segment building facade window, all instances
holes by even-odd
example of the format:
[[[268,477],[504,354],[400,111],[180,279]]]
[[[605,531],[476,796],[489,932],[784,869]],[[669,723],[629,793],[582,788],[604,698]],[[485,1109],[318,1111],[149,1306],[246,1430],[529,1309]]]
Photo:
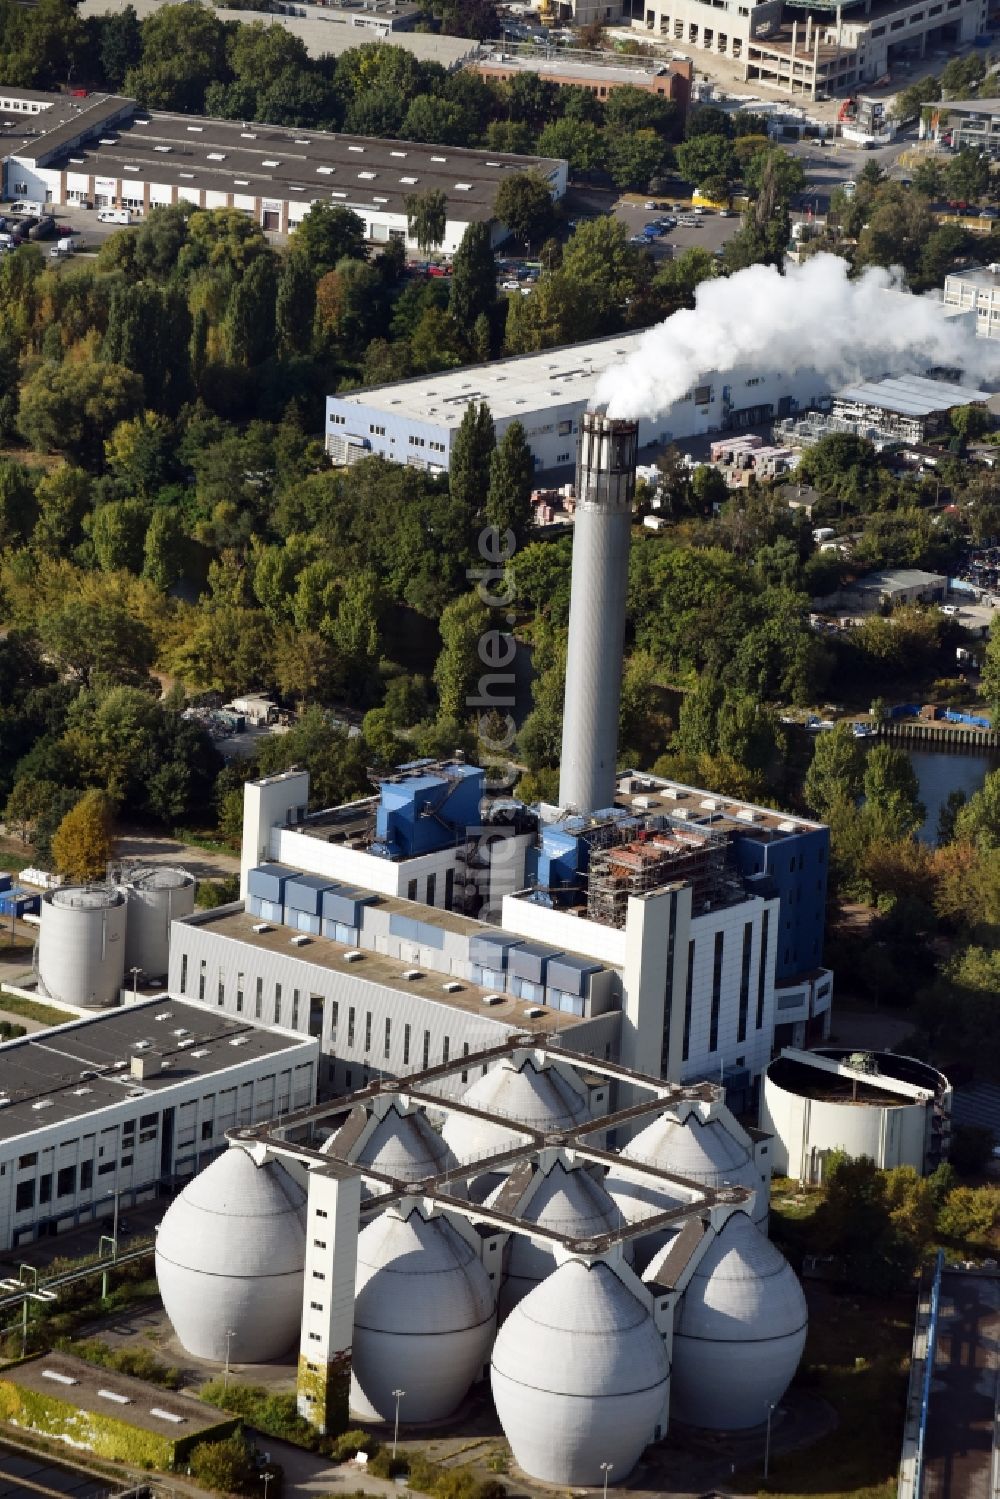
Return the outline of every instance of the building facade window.
[[[696,940],[690,939],[688,947],[688,966],[686,982],[684,1021],[682,1053],[682,1062],[689,1060],[693,999],[694,967],[695,962]]]
[[[756,1030],[762,1030],[764,1023],[764,1015],[769,936],[770,912],[765,910],[762,916],[761,939],[758,976],[756,1018]]]
[[[746,1040],[748,1022],[753,929],[752,921],[744,924],[739,1003],[737,1040],[741,1043]]]
[[[724,954],[724,933],[720,931],[715,934],[713,964],[713,974],[710,1018],[709,1051],[713,1052],[718,1049],[723,960]]]

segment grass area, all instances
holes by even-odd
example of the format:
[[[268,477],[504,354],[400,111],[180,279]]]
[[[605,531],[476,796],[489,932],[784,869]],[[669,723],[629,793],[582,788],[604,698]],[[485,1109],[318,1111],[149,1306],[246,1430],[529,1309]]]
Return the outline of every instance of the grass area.
[[[14,874],[19,873],[33,863],[32,855],[15,853],[7,849],[0,849],[0,870]]]
[[[809,1286],[810,1328],[806,1349],[795,1387],[828,1402],[838,1414],[838,1428],[805,1450],[772,1456],[770,1479],[756,1491],[796,1499],[819,1495],[826,1499],[891,1499],[895,1495],[907,1386],[915,1297],[876,1299]]]
[[[183,828],[173,829],[172,837],[177,841],[186,845],[198,848],[206,852],[233,858],[238,857],[238,852],[231,844],[221,840],[205,832]]]
[[[71,1013],[37,1001],[11,994],[0,985],[0,1012],[33,1020],[45,1026],[61,1025],[75,1019]]]

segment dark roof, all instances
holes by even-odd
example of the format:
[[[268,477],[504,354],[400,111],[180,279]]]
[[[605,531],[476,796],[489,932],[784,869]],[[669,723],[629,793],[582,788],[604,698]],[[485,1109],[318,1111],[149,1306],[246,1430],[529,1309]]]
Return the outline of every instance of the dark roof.
[[[99,1414],[172,1440],[181,1439],[235,1421],[231,1415],[198,1399],[154,1386],[142,1380],[90,1364],[70,1354],[53,1352],[36,1357],[3,1370],[0,1381],[64,1402],[81,1410]],[[125,1398],[116,1401],[100,1391]],[[154,1410],[169,1414],[153,1415]]]
[[[255,1057],[274,1055],[302,1045],[308,1038],[250,1025],[205,1007],[163,996],[0,1044],[0,1141],[7,1141],[76,1117],[90,1115],[128,1100],[155,1099],[156,1094],[197,1076],[210,1076]],[[131,1076],[131,1057],[144,1059],[144,1078]]]

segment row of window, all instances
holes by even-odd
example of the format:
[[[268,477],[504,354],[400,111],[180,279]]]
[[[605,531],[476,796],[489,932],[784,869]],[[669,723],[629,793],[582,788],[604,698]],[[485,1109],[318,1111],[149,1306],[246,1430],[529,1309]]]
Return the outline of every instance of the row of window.
[[[746,1041],[749,1021],[753,938],[753,923],[746,922],[743,929],[740,983],[737,1022],[737,1042],[742,1043]],[[721,1015],[722,981],[725,947],[725,932],[720,930],[714,934],[713,970],[709,1022],[709,1053],[719,1049],[719,1031]],[[757,985],[755,1027],[758,1031],[764,1027],[768,943],[770,932],[770,912],[766,909],[762,914],[761,943]],[[690,939],[688,949],[688,966],[686,979],[682,1061],[689,1060],[692,1023],[696,939]],[[672,931],[668,946],[668,972],[672,986]],[[665,1046],[669,1035],[670,1015],[668,1009],[665,1018]]]

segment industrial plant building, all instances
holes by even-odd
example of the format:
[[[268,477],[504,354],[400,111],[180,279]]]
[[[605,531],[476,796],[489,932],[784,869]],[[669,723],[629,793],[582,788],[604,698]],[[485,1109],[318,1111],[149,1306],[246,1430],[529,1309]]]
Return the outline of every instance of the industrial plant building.
[[[927,1063],[895,1053],[859,1053],[825,1047],[814,1053],[788,1048],[766,1069],[761,1098],[761,1125],[774,1137],[771,1164],[776,1173],[814,1184],[822,1181],[825,1163],[834,1152],[845,1152],[851,1159],[870,1158],[881,1170],[909,1165],[922,1174],[931,1173],[946,1158],[950,1138],[952,1089],[946,1077]]]
[[[406,199],[430,191],[443,191],[448,202],[443,251],[454,252],[470,222],[493,221],[496,191],[506,174],[535,171],[546,179],[556,199],[566,191],[567,165],[564,161],[294,128],[149,111],[125,97],[96,94],[84,99],[5,88],[0,88],[0,154],[4,162],[3,193],[6,197],[62,207],[89,204],[98,209],[126,209],[138,221],[154,207],[186,202],[205,209],[238,209],[266,230],[287,233],[305,217],[314,202],[345,207],[361,217],[366,238],[377,246],[397,238],[416,251],[408,230]],[[505,226],[494,223],[495,242],[506,237]]]
[[[514,419],[523,425],[536,470],[564,469],[574,463],[582,420],[604,371],[635,355],[646,335],[639,331],[413,379],[327,398],[325,434],[327,452],[335,464],[349,464],[373,455],[436,472],[448,471],[452,442],[470,401],[486,401],[492,413],[498,440]],[[755,369],[709,375],[660,416],[639,420],[639,447],[658,447],[676,440],[722,430],[733,430],[792,415],[829,397],[829,381],[812,371],[767,371]]]
[[[1000,263],[991,263],[986,266],[979,266],[951,273],[944,279],[943,302],[947,306],[961,309],[975,314],[977,337],[1000,338]],[[998,139],[1000,137],[1000,104],[997,108]]]
[[[308,773],[295,770],[246,785],[239,902],[173,923],[169,989],[237,1014],[317,1035],[327,1060],[325,1082],[342,1092],[376,1077],[400,1077],[523,1034],[559,1030],[575,1050],[675,1081],[722,1079],[743,1109],[777,1046],[822,1041],[829,1027],[833,975],[822,966],[829,831],[819,824],[649,775],[616,772],[616,758],[630,529],[639,435],[638,424],[588,413],[581,420],[559,804],[530,804],[490,791],[483,771],[460,760],[422,760],[374,778],[373,796],[342,806],[310,813]]]
[[[298,1411],[322,1432],[338,1432],[353,1418],[419,1424],[453,1418],[473,1386],[486,1378],[516,1465],[529,1477],[565,1486],[624,1482],[648,1444],[665,1436],[671,1417],[711,1432],[762,1427],[794,1375],[808,1330],[806,1300],[791,1268],[766,1236],[770,1140],[737,1124],[716,1085],[675,1086],[566,1049],[561,1035],[520,1039],[273,1122],[233,1132],[230,1149],[190,1184],[170,1207],[157,1234],[156,1269],[165,1308],[186,1351],[217,1363],[270,1363],[298,1347]],[[609,1104],[612,1093],[633,1100],[623,1112]],[[624,1152],[610,1142],[638,1130]],[[476,1080],[456,1090],[464,1070]]]
[[[488,79],[503,81],[529,73],[559,87],[583,88],[604,101],[616,88],[627,87],[659,95],[675,102],[683,112],[689,103],[694,70],[690,59],[631,58],[626,61],[618,53],[592,52],[562,47],[553,56],[550,48],[539,51],[532,45],[523,47],[505,40],[483,44],[469,69]]]
[[[948,429],[948,417],[951,410],[972,405],[987,405],[991,397],[988,392],[949,382],[912,374],[865,382],[839,389],[833,397],[831,419],[844,425],[844,429],[882,445],[888,442],[920,443]]]
[[[0,1248],[5,1251],[100,1218],[112,1220],[115,1198],[122,1208],[173,1191],[178,1181],[191,1176],[225,1146],[227,1131],[310,1105],[316,1097],[319,1043],[310,1036],[256,1027],[204,1006],[161,996],[74,1022],[0,1046]]]
[[[561,8],[581,22],[630,20],[636,38],[678,47],[685,52],[695,48],[728,59],[737,66],[741,79],[815,98],[856,89],[858,85],[876,82],[905,59],[925,58],[929,49],[966,45],[987,28],[988,8],[984,0],[863,0],[810,0],[802,5],[783,0],[633,0],[566,0]]]

